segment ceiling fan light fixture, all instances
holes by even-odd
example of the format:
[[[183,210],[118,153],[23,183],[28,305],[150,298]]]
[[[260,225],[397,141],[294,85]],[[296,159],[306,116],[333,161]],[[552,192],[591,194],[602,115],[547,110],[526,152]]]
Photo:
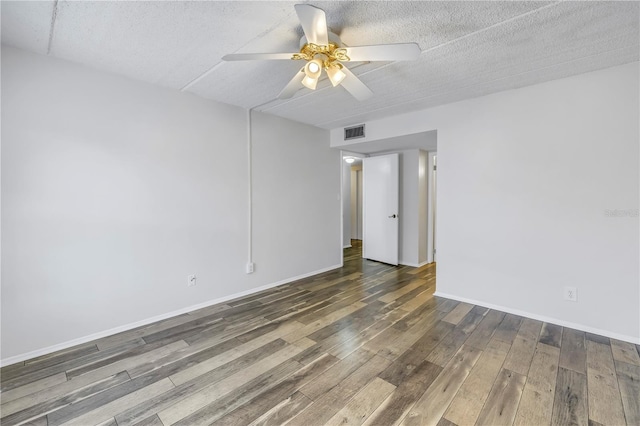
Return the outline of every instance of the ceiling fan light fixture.
[[[329,79],[334,87],[339,85],[344,79],[347,75],[340,69],[343,68],[339,65],[334,65],[327,68],[326,71],[329,78]]]
[[[320,76],[322,68],[322,62],[318,59],[313,59],[307,63],[304,69],[304,71],[307,77],[317,80]]]
[[[319,78],[314,78],[307,75],[302,79],[302,84],[306,87],[312,90],[315,90],[317,85],[318,79]]]

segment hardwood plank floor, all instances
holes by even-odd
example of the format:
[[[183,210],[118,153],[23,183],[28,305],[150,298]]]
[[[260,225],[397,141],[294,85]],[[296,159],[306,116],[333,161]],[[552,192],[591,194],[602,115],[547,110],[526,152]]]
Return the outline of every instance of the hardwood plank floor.
[[[640,421],[640,348],[636,345],[435,296],[435,264],[416,268],[387,265],[362,259],[360,241],[352,241],[353,247],[345,250],[344,267],[264,291],[0,369],[0,425],[160,426],[177,425],[298,425],[351,424],[375,426],[407,424],[451,426],[513,424],[536,425],[638,425]]]

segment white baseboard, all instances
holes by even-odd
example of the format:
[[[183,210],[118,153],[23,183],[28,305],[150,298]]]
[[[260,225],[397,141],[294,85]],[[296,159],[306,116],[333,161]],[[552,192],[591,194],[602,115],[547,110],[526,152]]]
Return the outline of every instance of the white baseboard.
[[[640,344],[640,337],[634,337],[592,327],[557,319],[520,310],[506,307],[485,302],[440,292],[436,291],[433,296],[445,298],[476,305],[528,318],[557,325],[595,334],[611,338],[636,344]]]
[[[343,249],[350,248],[353,246],[350,244],[349,245],[345,245],[344,244]]]
[[[105,337],[180,315],[210,306],[222,303],[295,281],[325,272],[342,267],[342,264],[336,264],[319,270],[286,279],[273,283],[214,299],[209,301],[176,310],[132,323],[127,324],[61,343],[32,351],[0,360],[0,367],[2,367],[45,355],[96,340]]]

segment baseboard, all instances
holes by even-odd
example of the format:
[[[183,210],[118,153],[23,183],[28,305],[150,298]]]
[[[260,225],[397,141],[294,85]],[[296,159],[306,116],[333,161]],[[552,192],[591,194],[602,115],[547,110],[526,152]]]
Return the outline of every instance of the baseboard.
[[[402,265],[406,266],[415,267],[417,268],[426,265],[432,262],[427,261],[417,264],[406,262],[399,261],[399,264]]]
[[[353,246],[350,244],[349,245],[345,245],[344,244],[343,249],[350,248]]]
[[[342,267],[342,264],[337,264],[311,272],[240,292],[218,298],[170,312],[135,322],[113,328],[86,336],[71,340],[58,344],[0,360],[0,367],[2,367],[45,355],[89,342],[146,325],[217,304],[223,303],[241,297],[249,295],[325,272]]]
[[[440,292],[436,291],[433,296],[445,298],[476,305],[516,315],[532,319],[578,330],[636,344],[640,344],[640,338],[631,336],[624,335],[605,330],[557,319],[520,310],[506,307],[485,302]]]

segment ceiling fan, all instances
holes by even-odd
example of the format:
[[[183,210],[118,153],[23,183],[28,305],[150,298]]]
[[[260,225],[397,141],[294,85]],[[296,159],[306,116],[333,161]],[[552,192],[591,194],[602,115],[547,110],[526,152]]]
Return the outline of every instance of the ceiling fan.
[[[359,101],[365,100],[373,96],[373,92],[345,66],[343,62],[416,60],[421,52],[419,46],[415,43],[392,44],[349,47],[343,44],[337,35],[328,30],[325,13],[322,9],[306,4],[297,4],[295,9],[301,24],[304,34],[300,42],[300,51],[295,53],[262,53],[230,54],[223,57],[224,61],[258,60],[302,60],[307,62],[278,95],[278,99],[287,99],[292,97],[299,88],[300,84],[314,91],[324,69],[333,87],[341,85]]]

